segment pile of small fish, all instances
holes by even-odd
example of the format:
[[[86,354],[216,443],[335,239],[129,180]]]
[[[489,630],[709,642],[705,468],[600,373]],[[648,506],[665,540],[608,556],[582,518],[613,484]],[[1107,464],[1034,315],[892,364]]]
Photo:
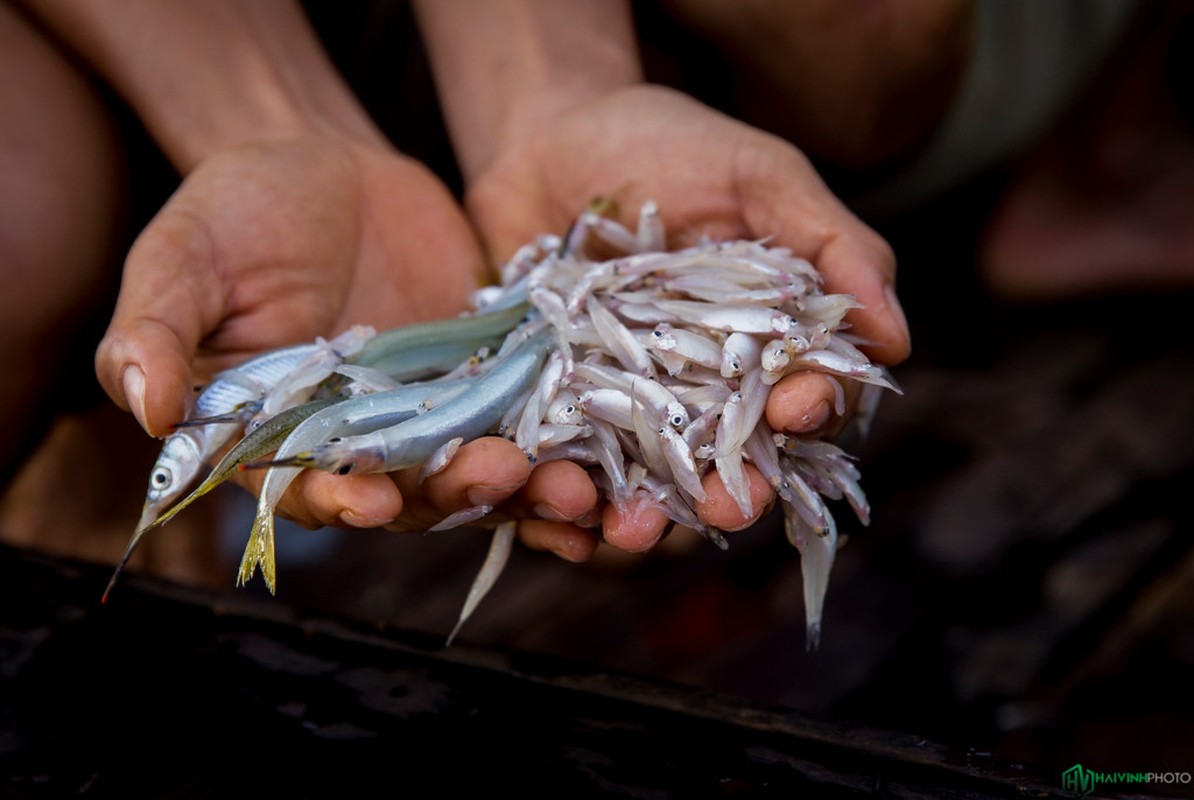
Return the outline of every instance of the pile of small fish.
[[[145,532],[162,524],[242,467],[268,467],[238,578],[242,585],[260,568],[271,592],[275,586],[273,512],[289,484],[305,468],[349,474],[419,467],[424,476],[444,468],[462,443],[493,433],[513,440],[534,463],[564,458],[586,466],[603,499],[628,512],[635,507],[657,506],[677,525],[691,527],[724,550],[726,538],[699,518],[695,508],[706,497],[701,478],[713,469],[746,516],[753,515],[744,462],[749,462],[771,483],[783,508],[787,538],[801,553],[809,648],[818,644],[823,600],[839,539],[827,500],[845,499],[864,525],[870,514],[852,458],[830,442],[772,432],[763,415],[770,387],[795,370],[812,370],[862,384],[857,422],[866,425],[883,390],[898,390],[885,370],[866,359],[843,319],[857,304],[850,295],[825,293],[811,263],[758,241],[711,242],[669,253],[656,205],[648,201],[633,231],[593,209],[585,211],[563,237],[548,234],[522,248],[501,270],[501,282],[473,294],[473,312],[456,319],[408,325],[380,333],[358,326],[334,339],[273,351],[218,375],[197,398],[192,416],[168,437],[152,472],[145,507],[113,582]],[[513,545],[515,522],[500,522],[452,636],[498,577]],[[433,529],[480,522],[493,508],[481,505],[452,515]],[[178,501],[203,466],[239,435],[238,441],[194,491]],[[840,391],[836,411],[845,413],[845,392]]]

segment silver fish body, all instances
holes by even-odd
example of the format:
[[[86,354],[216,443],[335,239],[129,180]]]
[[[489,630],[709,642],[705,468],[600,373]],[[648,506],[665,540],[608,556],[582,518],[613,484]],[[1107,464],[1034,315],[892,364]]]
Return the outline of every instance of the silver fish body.
[[[211,460],[243,427],[253,413],[252,404],[259,402],[297,366],[320,348],[315,344],[304,344],[269,352],[253,358],[234,368],[219,372],[198,396],[189,418],[223,417],[244,409],[243,419],[238,422],[223,422],[193,427],[180,428],[167,436],[157,460],[151,471],[144,507],[134,535],[150,526],[164,509],[181,495],[194,481],[205,463]]]
[[[327,443],[313,449],[306,465],[337,473],[393,471],[420,464],[448,440],[459,436],[468,441],[483,435],[496,427],[510,403],[532,385],[546,358],[548,333],[544,328],[524,341],[489,371],[473,392],[437,407],[424,414],[393,426]]]

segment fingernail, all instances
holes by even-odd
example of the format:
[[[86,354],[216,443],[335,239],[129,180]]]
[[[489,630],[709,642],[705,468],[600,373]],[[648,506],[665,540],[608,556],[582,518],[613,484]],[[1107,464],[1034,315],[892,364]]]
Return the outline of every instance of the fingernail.
[[[545,520],[561,522],[567,522],[571,521],[570,519],[553,507],[545,503],[537,503],[532,508],[532,512],[538,517]]]
[[[131,411],[141,427],[148,432],[146,417],[145,400],[146,382],[144,373],[138,366],[130,365],[125,368],[122,377],[122,384],[126,401],[129,405]]]
[[[507,499],[521,484],[515,484],[506,486],[472,486],[466,492],[466,496],[470,504],[474,506],[489,505],[495,505]]]
[[[906,317],[895,291],[894,286],[888,285],[885,289],[885,293],[888,306],[901,331],[905,339],[910,339],[910,333]]]

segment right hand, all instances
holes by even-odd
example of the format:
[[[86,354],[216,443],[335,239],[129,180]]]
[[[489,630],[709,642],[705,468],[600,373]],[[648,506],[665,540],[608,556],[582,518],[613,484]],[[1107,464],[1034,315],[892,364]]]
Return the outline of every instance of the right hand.
[[[223,151],[200,163],[138,238],[128,256],[116,310],[96,356],[97,373],[106,391],[152,435],[162,436],[187,413],[192,386],[258,352],[337,334],[352,324],[371,324],[379,330],[422,320],[449,317],[465,309],[468,294],[486,280],[486,267],[469,225],[446,188],[422,165],[385,147],[317,137],[260,142]],[[305,471],[287,493],[277,512],[306,526],[420,528],[483,499],[521,517],[540,517],[536,510],[550,507],[551,519],[521,525],[520,536],[526,545],[583,561],[595,548],[595,535],[569,523],[589,512],[597,500],[584,471],[572,464],[555,465],[531,480],[528,459],[511,443],[488,437],[465,445],[449,467],[419,487],[412,478],[416,471],[340,477],[313,470]],[[252,469],[236,476],[237,483],[258,494],[264,472]]]

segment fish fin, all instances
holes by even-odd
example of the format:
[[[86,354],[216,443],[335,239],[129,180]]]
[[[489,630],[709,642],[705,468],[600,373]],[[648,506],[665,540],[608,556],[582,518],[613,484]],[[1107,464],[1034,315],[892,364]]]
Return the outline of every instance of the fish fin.
[[[259,510],[254,522],[238,571],[237,586],[245,586],[251,579],[260,565],[263,577],[271,593],[275,593],[276,587],[275,578],[274,539],[274,518],[272,512],[265,510]]]
[[[239,465],[238,469],[242,470],[277,467],[295,466],[302,467],[309,467],[314,465],[315,461],[314,451],[304,451],[282,459],[245,462]]]
[[[236,405],[232,410],[227,413],[185,420],[171,424],[171,429],[178,429],[192,427],[199,427],[213,424],[234,423],[245,422],[261,410],[262,402],[258,401],[247,401]]]
[[[162,513],[154,522],[145,529],[147,531],[151,529],[160,527],[172,519],[183,510],[195,501],[212,490],[228,477],[229,471],[221,475],[211,474],[195,490]]]

